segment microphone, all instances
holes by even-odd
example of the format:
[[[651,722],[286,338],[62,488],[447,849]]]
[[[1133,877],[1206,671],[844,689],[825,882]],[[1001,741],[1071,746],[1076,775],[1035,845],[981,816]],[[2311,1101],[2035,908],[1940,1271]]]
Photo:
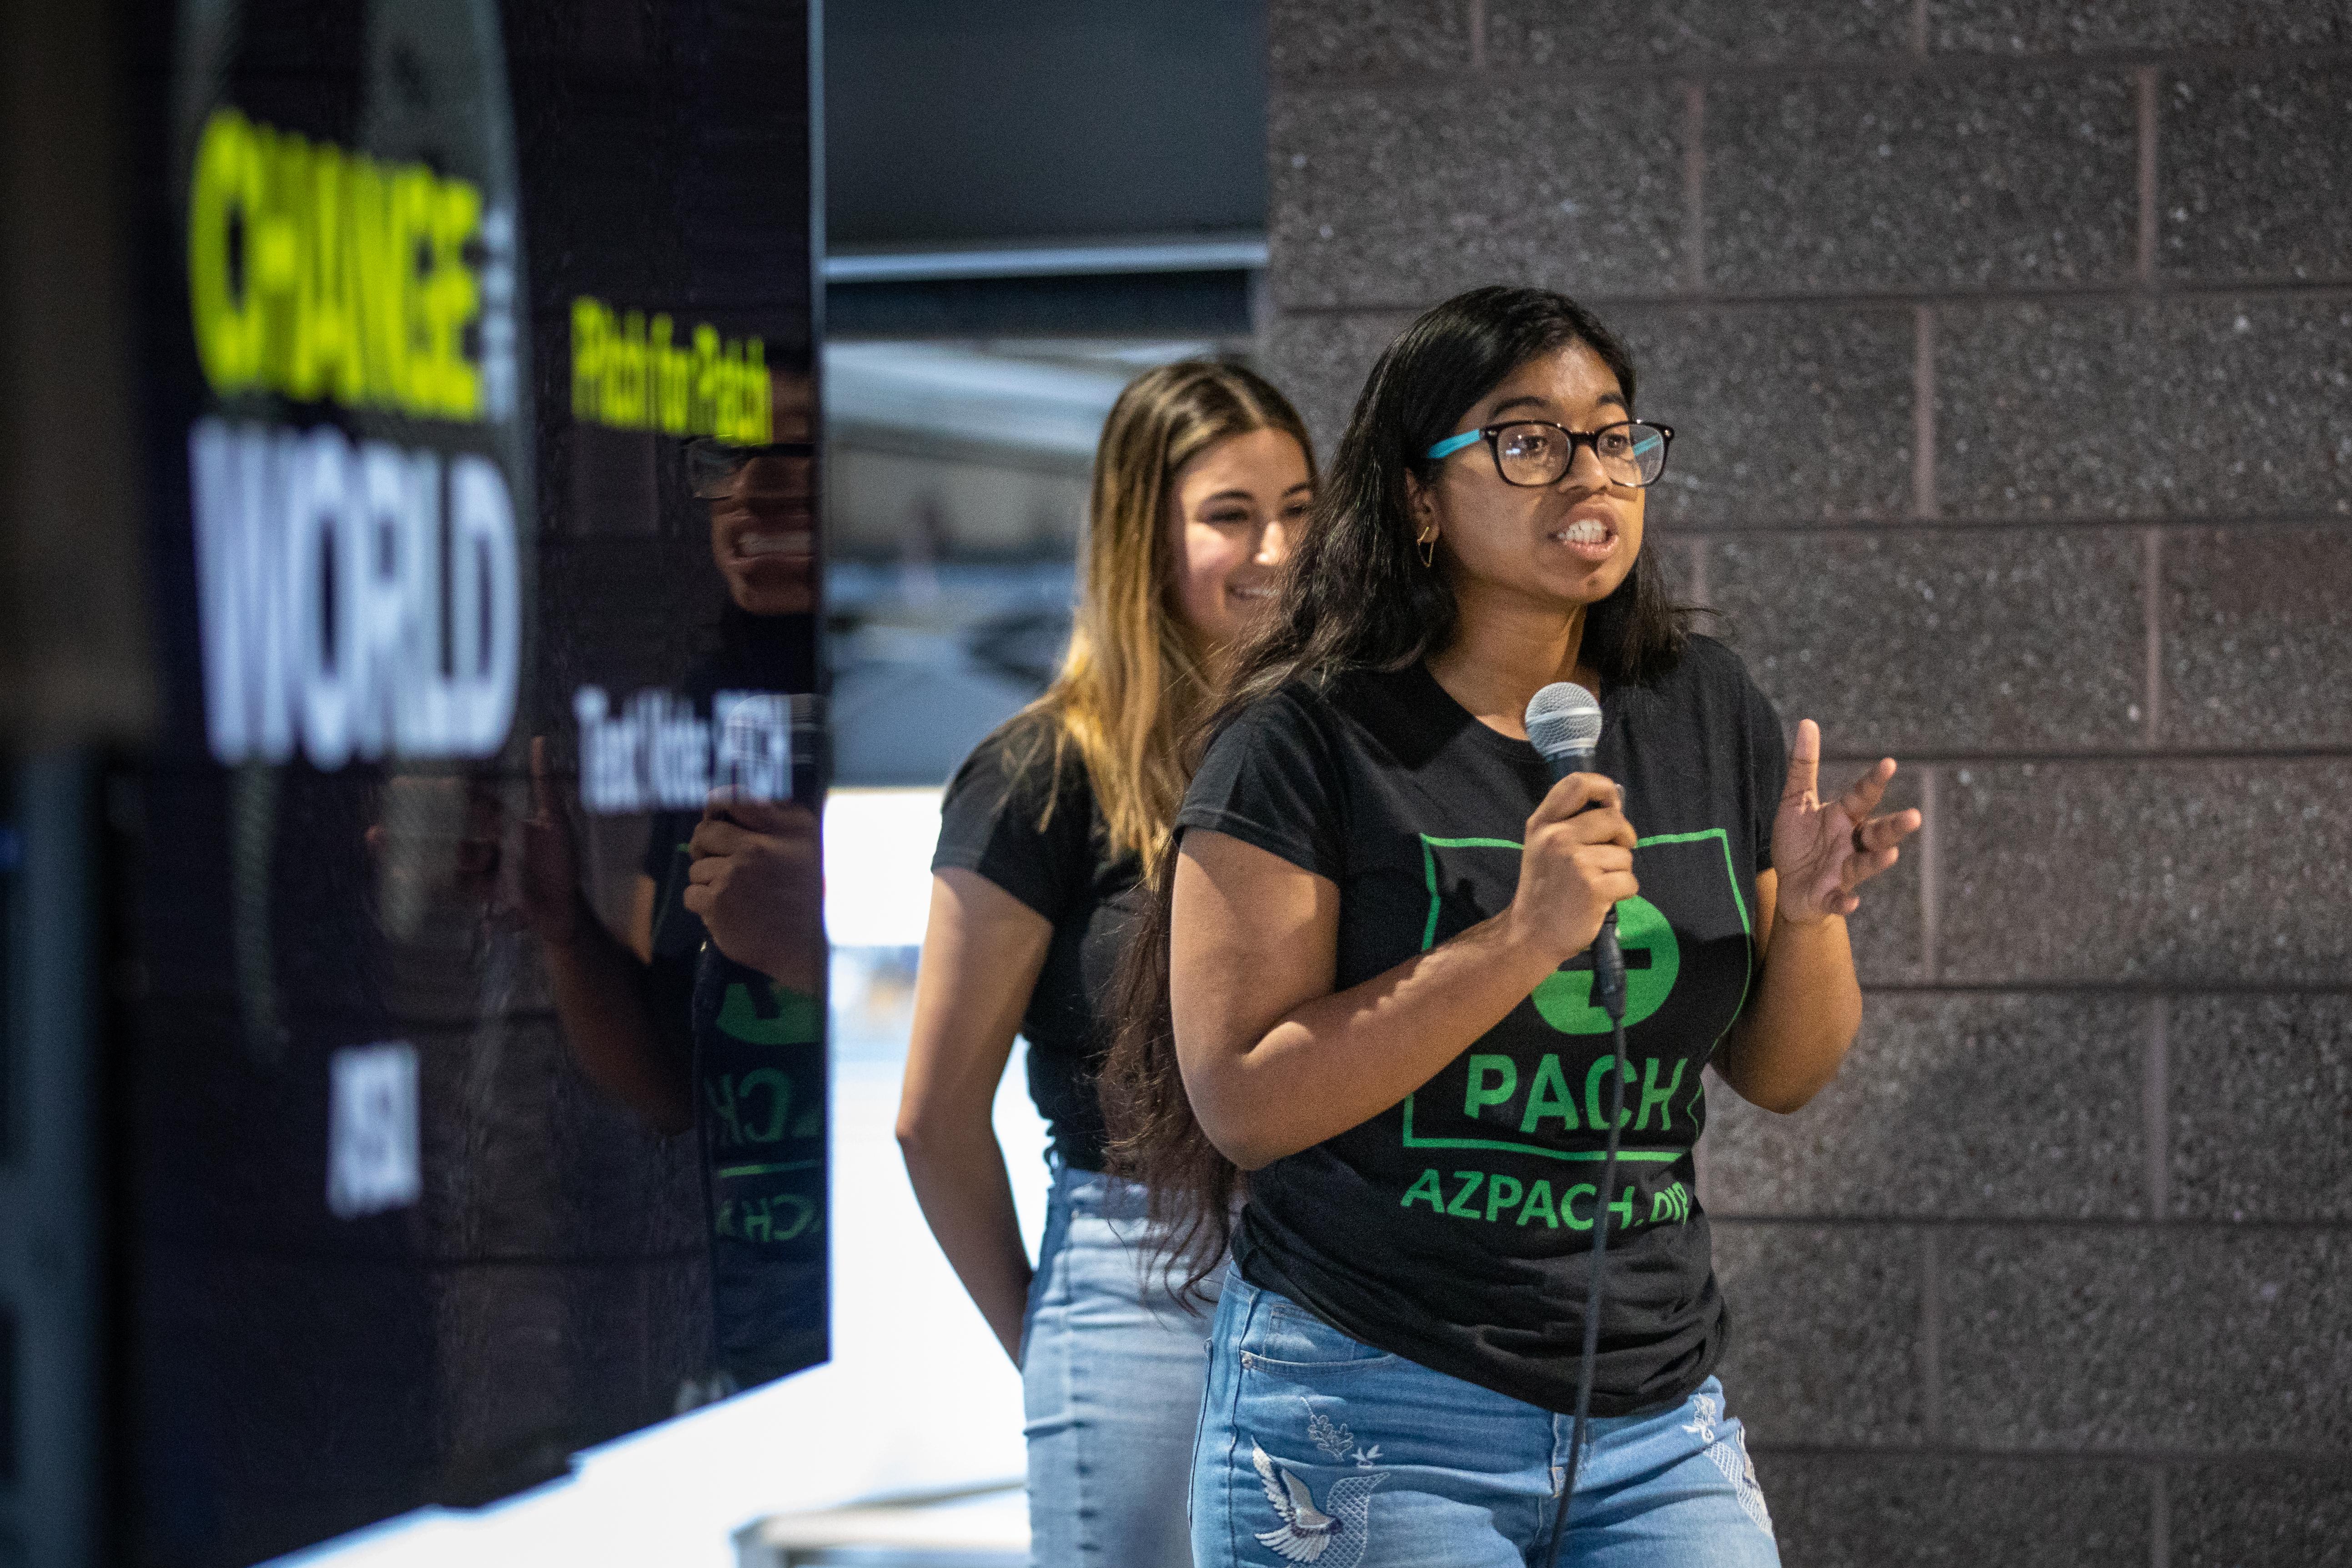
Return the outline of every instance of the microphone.
[[[1546,1568],[1557,1565],[1589,1428],[1589,1403],[1597,1366],[1601,1313],[1605,1294],[1605,1259],[1623,1094],[1625,982],[1613,905],[1604,917],[1591,950],[1593,976],[1591,997],[1612,1020],[1612,1053],[1620,1070],[1609,1072],[1611,1095],[1591,1247],[1592,1251],[1570,1451],[1560,1480],[1556,1510],[1543,1561]],[[1597,700],[1581,686],[1563,681],[1546,685],[1531,699],[1524,718],[1528,739],[1546,761],[1555,783],[1571,773],[1597,773],[1596,752],[1602,728],[1602,711]]]
[[[1545,759],[1555,783],[1573,773],[1597,773],[1597,749],[1602,728],[1602,711],[1597,700],[1583,686],[1560,680],[1544,686],[1533,696],[1526,710],[1525,723],[1529,742]],[[1594,977],[1591,999],[1616,1023],[1622,1023],[1625,1007],[1624,969],[1617,935],[1614,907],[1607,912],[1591,950]]]

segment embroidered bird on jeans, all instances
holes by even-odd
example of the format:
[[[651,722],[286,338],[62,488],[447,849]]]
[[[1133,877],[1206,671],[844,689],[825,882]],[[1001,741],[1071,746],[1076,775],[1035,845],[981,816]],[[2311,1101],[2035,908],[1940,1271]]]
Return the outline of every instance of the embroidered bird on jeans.
[[[1327,1511],[1316,1508],[1310,1489],[1286,1468],[1278,1465],[1253,1440],[1253,1461],[1268,1498],[1282,1523],[1278,1529],[1257,1534],[1259,1542],[1291,1562],[1318,1564],[1319,1568],[1354,1568],[1368,1546],[1369,1496],[1387,1479],[1383,1472],[1349,1476],[1334,1484],[1326,1495]]]

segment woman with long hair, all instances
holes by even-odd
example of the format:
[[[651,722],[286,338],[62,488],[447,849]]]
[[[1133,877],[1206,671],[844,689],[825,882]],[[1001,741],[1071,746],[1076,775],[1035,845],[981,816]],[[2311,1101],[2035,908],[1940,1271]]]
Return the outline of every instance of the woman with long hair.
[[[1861,1015],[1845,926],[1861,883],[1893,864],[1918,814],[1873,815],[1895,764],[1884,760],[1838,799],[1818,798],[1819,729],[1805,721],[1790,756],[1778,716],[1727,647],[1690,630],[1643,536],[1643,490],[1661,476],[1672,431],[1636,420],[1633,360],[1598,320],[1559,294],[1492,287],[1430,310],[1388,348],[1360,395],[1275,619],[1242,658],[1181,807],[1165,899],[1123,986],[1125,1021],[1112,1070],[1124,1168],[1147,1183],[1183,1273],[1205,1285],[1231,1240],[1194,1460],[1191,1517],[1198,1564],[1539,1565],[1551,1553],[1615,1568],[1777,1563],[1768,1513],[1714,1372],[1727,1332],[1691,1154],[1705,1117],[1702,1067],[1760,1106],[1793,1111],[1834,1076]],[[1596,694],[1605,720],[1595,770],[1553,781],[1522,724],[1531,696],[1561,680]],[[1613,908],[1625,957],[1624,1045],[1615,1049],[1587,952]],[[1605,1237],[1590,1438],[1565,1504],[1594,1256]]]
[[[1104,1174],[1106,1133],[1095,1078],[1110,1037],[1104,1005],[1145,878],[1163,858],[1185,778],[1178,742],[1208,706],[1241,632],[1265,613],[1314,492],[1310,437],[1286,399],[1261,377],[1233,365],[1189,361],[1150,371],[1126,388],[1108,416],[1096,458],[1079,605],[1060,673],[1042,698],[981,743],[954,778],[945,800],[898,1130],[911,1180],[933,1234],[1024,1378],[1034,1562],[1043,1568],[1106,1563],[1129,1568],[1190,1565],[1182,1490],[1204,1373],[1203,1321],[1145,1271],[1144,1195]],[[1016,1030],[1027,1039],[1029,1088],[1051,1131],[1053,1182],[1043,1251],[1034,1270],[1024,1254],[991,1108]]]

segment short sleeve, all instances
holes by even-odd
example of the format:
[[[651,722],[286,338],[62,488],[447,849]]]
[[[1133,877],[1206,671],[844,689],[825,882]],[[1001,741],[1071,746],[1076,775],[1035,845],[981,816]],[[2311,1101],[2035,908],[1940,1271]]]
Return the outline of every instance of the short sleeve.
[[[1287,687],[1249,705],[1217,734],[1202,761],[1177,816],[1178,830],[1198,827],[1226,834],[1337,883],[1343,874],[1341,775],[1328,729],[1330,710],[1317,697]]]
[[[1784,724],[1774,704],[1742,670],[1746,691],[1748,795],[1753,818],[1753,841],[1756,847],[1755,870],[1758,874],[1771,868],[1772,831],[1781,796],[1786,787],[1789,756]]]
[[[1039,720],[1025,718],[1012,721],[982,741],[952,778],[942,803],[941,830],[931,865],[934,872],[955,868],[973,872],[1011,895],[1053,923],[1086,899],[1091,879],[1090,832],[1093,816],[1091,794],[1085,784],[1082,762],[1066,752],[1057,763],[1052,735]]]

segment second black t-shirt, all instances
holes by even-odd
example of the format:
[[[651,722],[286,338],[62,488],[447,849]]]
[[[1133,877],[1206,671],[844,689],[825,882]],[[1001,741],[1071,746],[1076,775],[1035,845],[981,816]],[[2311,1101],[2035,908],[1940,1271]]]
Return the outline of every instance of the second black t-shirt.
[[[1624,1104],[1594,1411],[1618,1415],[1687,1396],[1720,1358],[1723,1320],[1691,1152],[1706,1120],[1700,1070],[1743,1006],[1754,973],[1751,905],[1785,772],[1779,720],[1729,649],[1701,637],[1667,675],[1605,691],[1599,768],[1625,785],[1641,895],[1618,908],[1629,979],[1625,1061],[1613,1059],[1607,1016],[1590,1003],[1591,967],[1564,967],[1397,1107],[1253,1173],[1234,1249],[1245,1279],[1294,1299],[1354,1338],[1543,1407],[1573,1408],[1611,1071],[1622,1073]],[[1179,829],[1213,828],[1328,879],[1339,888],[1337,988],[1354,986],[1506,910],[1516,890],[1525,823],[1551,782],[1536,750],[1481,724],[1419,664],[1394,673],[1349,673],[1321,689],[1297,682],[1244,710],[1213,742],[1178,816]]]
[[[1053,928],[1048,949],[1023,1017],[1032,1097],[1050,1129],[1053,1149],[1067,1165],[1089,1172],[1104,1169],[1106,1131],[1095,1080],[1110,1039],[1107,1015],[1113,979],[1132,920],[1140,910],[1140,858],[1113,847],[1086,768],[1075,747],[1063,747],[1056,765],[1053,717],[1024,712],[984,739],[960,769],[947,790],[933,869],[961,868],[982,876],[1047,920]]]

